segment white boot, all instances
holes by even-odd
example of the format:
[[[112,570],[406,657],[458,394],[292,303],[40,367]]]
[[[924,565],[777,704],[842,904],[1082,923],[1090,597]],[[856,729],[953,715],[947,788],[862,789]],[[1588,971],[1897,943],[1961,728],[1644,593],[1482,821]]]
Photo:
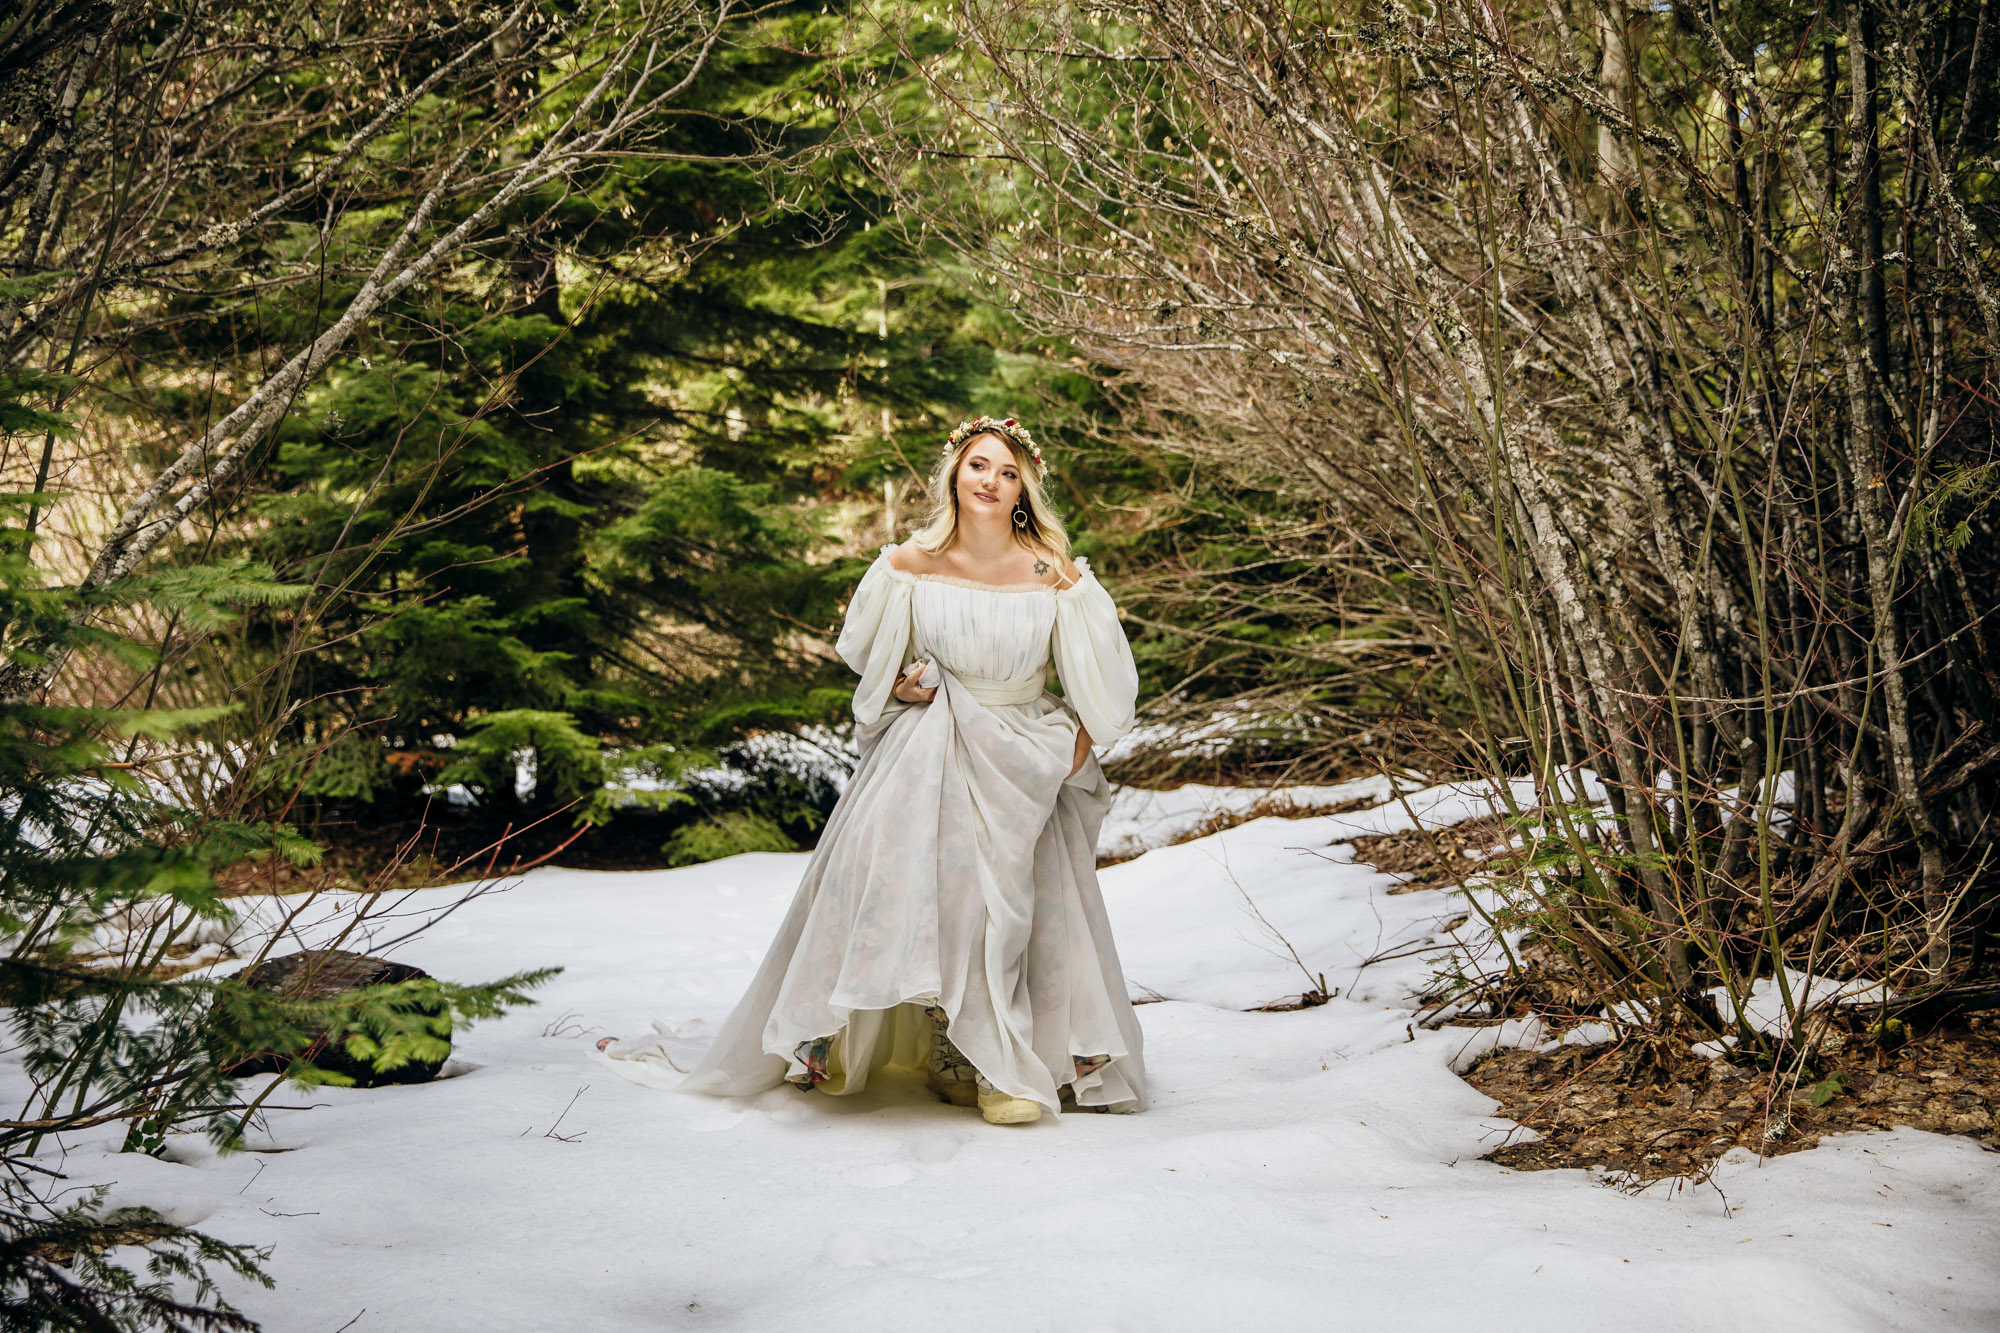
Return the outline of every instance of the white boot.
[[[986,1122],[1004,1125],[1033,1123],[1042,1115],[1042,1105],[1031,1099],[1017,1098],[999,1091],[981,1075],[977,1081],[977,1099],[979,1108]]]

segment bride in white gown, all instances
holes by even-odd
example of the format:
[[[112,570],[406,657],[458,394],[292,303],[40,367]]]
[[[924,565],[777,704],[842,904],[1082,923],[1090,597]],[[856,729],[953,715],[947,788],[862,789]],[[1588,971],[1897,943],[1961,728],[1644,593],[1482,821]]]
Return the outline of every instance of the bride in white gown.
[[[860,764],[824,829],[791,908],[755,978],[682,1089],[745,1096],[787,1081],[828,1095],[859,1092],[872,1072],[894,1064],[928,1069],[933,1090],[997,1123],[1023,1123],[1064,1106],[1124,1112],[1146,1105],[1141,1032],[1129,1000],[1095,876],[1095,843],[1108,803],[1108,784],[1091,750],[1131,727],[1138,675],[1111,598],[1069,546],[1046,495],[1040,450],[1023,426],[982,417],[953,430],[932,479],[933,513],[928,525],[905,544],[884,546],[852,596],[836,648],[861,679],[854,698]],[[1063,697],[1044,690],[1051,652]]]

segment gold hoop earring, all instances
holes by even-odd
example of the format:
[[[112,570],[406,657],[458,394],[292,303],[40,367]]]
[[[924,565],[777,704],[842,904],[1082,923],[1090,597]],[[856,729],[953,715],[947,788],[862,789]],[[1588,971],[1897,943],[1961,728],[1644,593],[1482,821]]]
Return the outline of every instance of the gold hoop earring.
[[[1025,529],[1028,525],[1028,513],[1023,507],[1017,505],[1013,513],[1013,522],[1015,527]]]

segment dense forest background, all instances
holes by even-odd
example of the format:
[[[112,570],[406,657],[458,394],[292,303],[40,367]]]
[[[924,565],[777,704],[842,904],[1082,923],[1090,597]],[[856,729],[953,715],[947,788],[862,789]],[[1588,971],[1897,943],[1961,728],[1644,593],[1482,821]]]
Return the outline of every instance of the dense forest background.
[[[1110,410],[1090,362],[1010,317],[946,240],[908,229],[844,130],[849,82],[896,90],[920,119],[933,114],[911,72],[953,44],[942,28],[868,33],[876,18],[780,6],[749,17],[600,13],[574,23],[530,8],[472,23],[444,9],[133,11],[84,5],[14,35],[25,60],[60,42],[74,59],[24,70],[13,92],[24,113],[53,98],[47,201],[24,155],[12,183],[23,248],[5,318],[18,423],[0,468],[30,503],[36,569],[96,594],[170,568],[202,610],[126,595],[107,621],[146,656],[66,660],[46,681],[68,701],[233,710],[202,730],[204,760],[156,770],[257,808],[282,808],[361,875],[427,835],[423,860],[510,827],[538,852],[579,817],[597,826],[570,851],[623,864],[808,842],[832,791],[744,742],[763,734],[840,725],[846,678],[827,645],[857,561],[919,517],[928,452],[957,419],[984,410],[1038,416],[1064,441],[1060,480],[1087,550],[1107,569],[1248,565],[1272,499],[1195,476],[1172,452],[1105,436]],[[1213,664],[1282,644],[1338,615],[1310,593],[1210,638],[1180,636],[1174,605],[1139,607],[1153,691],[1186,700],[1305,691]],[[615,110],[551,136],[591,85],[568,61],[634,80],[625,23],[684,48],[660,65],[687,83],[645,115]],[[434,232],[446,243],[419,278],[387,291]],[[1268,728],[1285,760],[1328,761]]]
[[[1440,990],[1459,1015],[1623,1004],[1662,1033],[1730,1034],[1763,1061],[1810,1060],[1805,1019],[1775,1044],[1742,1021],[1748,987],[1788,966],[1892,981],[1876,1030],[2000,998],[1988,941],[2000,768],[1994,665],[2000,23],[1988,3],[1459,6],[1206,4],[716,5],[598,0],[492,6],[31,0],[0,22],[0,768],[6,985],[43,1092],[0,1136],[9,1153],[78,1118],[127,1119],[141,1148],[174,1123],[242,1123],[214,1056],[216,992],[174,980],[189,943],[238,893],[440,884],[539,860],[624,868],[810,845],[836,791],[850,678],[829,648],[844,598],[877,546],[911,530],[930,453],[962,416],[1022,415],[1044,440],[1077,545],[1117,592],[1143,673],[1143,729],[1113,767],[1125,783],[1294,782],[1384,768],[1502,785],[1518,854],[1485,880],[1510,966]],[[80,1279],[131,1320],[179,1318],[156,1290],[101,1269]],[[244,1043],[326,1019],[223,990]],[[5,1224],[87,1249],[96,1219],[38,1212],[25,1191]],[[446,994],[461,1020],[519,1001],[529,978]],[[114,967],[78,961],[111,919],[142,927]],[[59,1304],[70,1278],[20,1242],[21,1280]],[[408,1027],[392,994],[348,1019]],[[202,1262],[253,1263],[163,1228]]]

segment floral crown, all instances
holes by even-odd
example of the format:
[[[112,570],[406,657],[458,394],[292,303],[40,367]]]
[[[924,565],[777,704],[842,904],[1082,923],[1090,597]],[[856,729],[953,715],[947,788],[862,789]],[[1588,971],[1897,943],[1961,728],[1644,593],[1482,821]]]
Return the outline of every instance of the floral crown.
[[[1014,418],[996,419],[989,416],[981,416],[962,422],[950,432],[942,451],[947,456],[972,436],[984,433],[997,433],[1026,449],[1038,467],[1047,471],[1039,446],[1032,437],[1028,429]]]

